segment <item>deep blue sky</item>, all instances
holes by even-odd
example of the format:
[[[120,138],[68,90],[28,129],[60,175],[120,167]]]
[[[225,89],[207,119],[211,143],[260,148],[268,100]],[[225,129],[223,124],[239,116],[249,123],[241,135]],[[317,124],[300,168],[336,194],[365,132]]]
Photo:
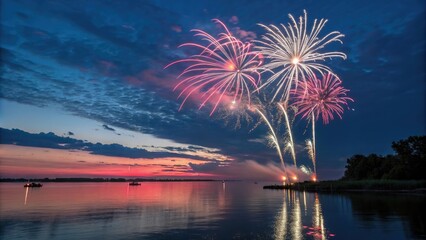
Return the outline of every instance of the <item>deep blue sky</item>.
[[[425,1],[419,1],[242,1],[132,1],[39,1],[1,0],[1,104],[2,108],[1,123],[4,128],[17,128],[32,133],[52,131],[58,136],[70,133],[77,139],[107,144],[118,143],[128,147],[160,146],[199,146],[238,162],[254,160],[262,164],[278,160],[274,150],[269,148],[262,142],[267,130],[263,125],[250,133],[251,126],[244,125],[236,131],[219,119],[209,117],[208,111],[198,111],[190,104],[180,111],[176,93],[170,90],[180,69],[163,69],[169,62],[182,58],[184,53],[177,45],[196,40],[190,30],[196,28],[212,32],[216,30],[210,19],[217,18],[226,23],[234,33],[249,32],[259,38],[265,32],[256,23],[271,24],[288,23],[288,12],[299,17],[306,8],[310,24],[315,17],[330,19],[322,33],[336,30],[345,34],[343,45],[334,44],[329,47],[347,53],[347,60],[331,60],[330,65],[341,78],[350,95],[356,101],[349,106],[354,110],[346,111],[342,120],[337,119],[325,126],[317,124],[318,174],[332,178],[341,176],[347,159],[350,155],[374,153],[385,154],[392,153],[390,142],[414,135],[425,135],[426,54],[425,49]],[[296,117],[296,141],[301,145],[309,136],[308,131],[303,135],[307,123]],[[150,134],[147,142],[136,144],[135,135]],[[192,167],[194,171],[218,167],[213,163],[202,168]],[[112,134],[114,129],[120,129],[127,134]],[[65,116],[52,123],[48,120],[60,115]],[[301,163],[310,164],[302,155]],[[229,21],[235,15],[239,21]]]

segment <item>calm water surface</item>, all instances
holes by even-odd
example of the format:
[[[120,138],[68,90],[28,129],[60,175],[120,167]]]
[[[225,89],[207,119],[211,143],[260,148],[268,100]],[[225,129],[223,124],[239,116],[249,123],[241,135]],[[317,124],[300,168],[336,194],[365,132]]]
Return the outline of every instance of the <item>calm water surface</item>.
[[[426,196],[378,194],[352,194],[348,195],[328,194],[321,194],[293,191],[262,190],[263,183],[256,184],[244,182],[150,182],[135,186],[130,186],[126,183],[45,183],[41,189],[25,189],[22,183],[0,183],[0,239],[426,239],[426,218]]]

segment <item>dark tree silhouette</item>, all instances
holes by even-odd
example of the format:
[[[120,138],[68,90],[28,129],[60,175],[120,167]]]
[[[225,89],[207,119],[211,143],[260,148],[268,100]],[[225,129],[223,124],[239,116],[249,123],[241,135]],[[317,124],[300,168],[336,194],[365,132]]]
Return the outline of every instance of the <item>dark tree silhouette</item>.
[[[379,156],[381,155],[371,154],[367,156],[361,155],[354,155],[347,160],[346,170],[343,179],[348,180],[377,179],[415,180],[422,180],[426,179],[426,136],[412,136],[407,139],[398,141],[392,143],[392,148],[395,152],[395,155]]]

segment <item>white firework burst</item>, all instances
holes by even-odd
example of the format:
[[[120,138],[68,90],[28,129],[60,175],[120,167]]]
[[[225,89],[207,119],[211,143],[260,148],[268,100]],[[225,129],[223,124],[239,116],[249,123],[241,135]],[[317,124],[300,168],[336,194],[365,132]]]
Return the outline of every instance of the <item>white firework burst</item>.
[[[327,59],[336,58],[346,59],[345,53],[334,51],[320,51],[328,44],[334,42],[342,43],[341,38],[345,36],[337,31],[331,32],[322,37],[318,37],[320,33],[327,21],[326,19],[314,20],[312,28],[308,31],[307,20],[307,14],[304,10],[304,16],[299,16],[299,22],[289,13],[290,23],[287,25],[281,24],[281,29],[274,25],[267,26],[259,23],[267,32],[258,43],[261,45],[257,47],[265,58],[270,60],[263,67],[274,71],[270,78],[261,85],[258,90],[274,82],[277,82],[275,92],[272,101],[281,93],[280,100],[288,101],[290,91],[293,86],[296,88],[299,81],[303,81],[307,78],[311,78],[315,77],[315,72],[327,72],[332,73],[331,69],[320,62]]]

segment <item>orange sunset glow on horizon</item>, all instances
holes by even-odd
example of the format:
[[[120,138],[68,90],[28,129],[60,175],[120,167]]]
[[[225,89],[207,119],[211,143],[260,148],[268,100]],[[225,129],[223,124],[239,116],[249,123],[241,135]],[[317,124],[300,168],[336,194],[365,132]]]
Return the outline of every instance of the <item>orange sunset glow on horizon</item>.
[[[201,178],[208,177],[217,177],[216,175],[204,173],[195,173],[188,164],[191,163],[201,164],[206,162],[201,160],[197,161],[193,159],[177,158],[167,158],[145,159],[141,158],[135,159],[129,158],[94,155],[84,151],[67,150],[46,148],[27,147],[11,145],[3,145],[0,149],[0,154],[2,157],[2,167],[0,170],[0,175],[3,177],[15,178],[20,177],[24,178],[65,177],[125,177],[129,178],[140,177],[197,177]]]

